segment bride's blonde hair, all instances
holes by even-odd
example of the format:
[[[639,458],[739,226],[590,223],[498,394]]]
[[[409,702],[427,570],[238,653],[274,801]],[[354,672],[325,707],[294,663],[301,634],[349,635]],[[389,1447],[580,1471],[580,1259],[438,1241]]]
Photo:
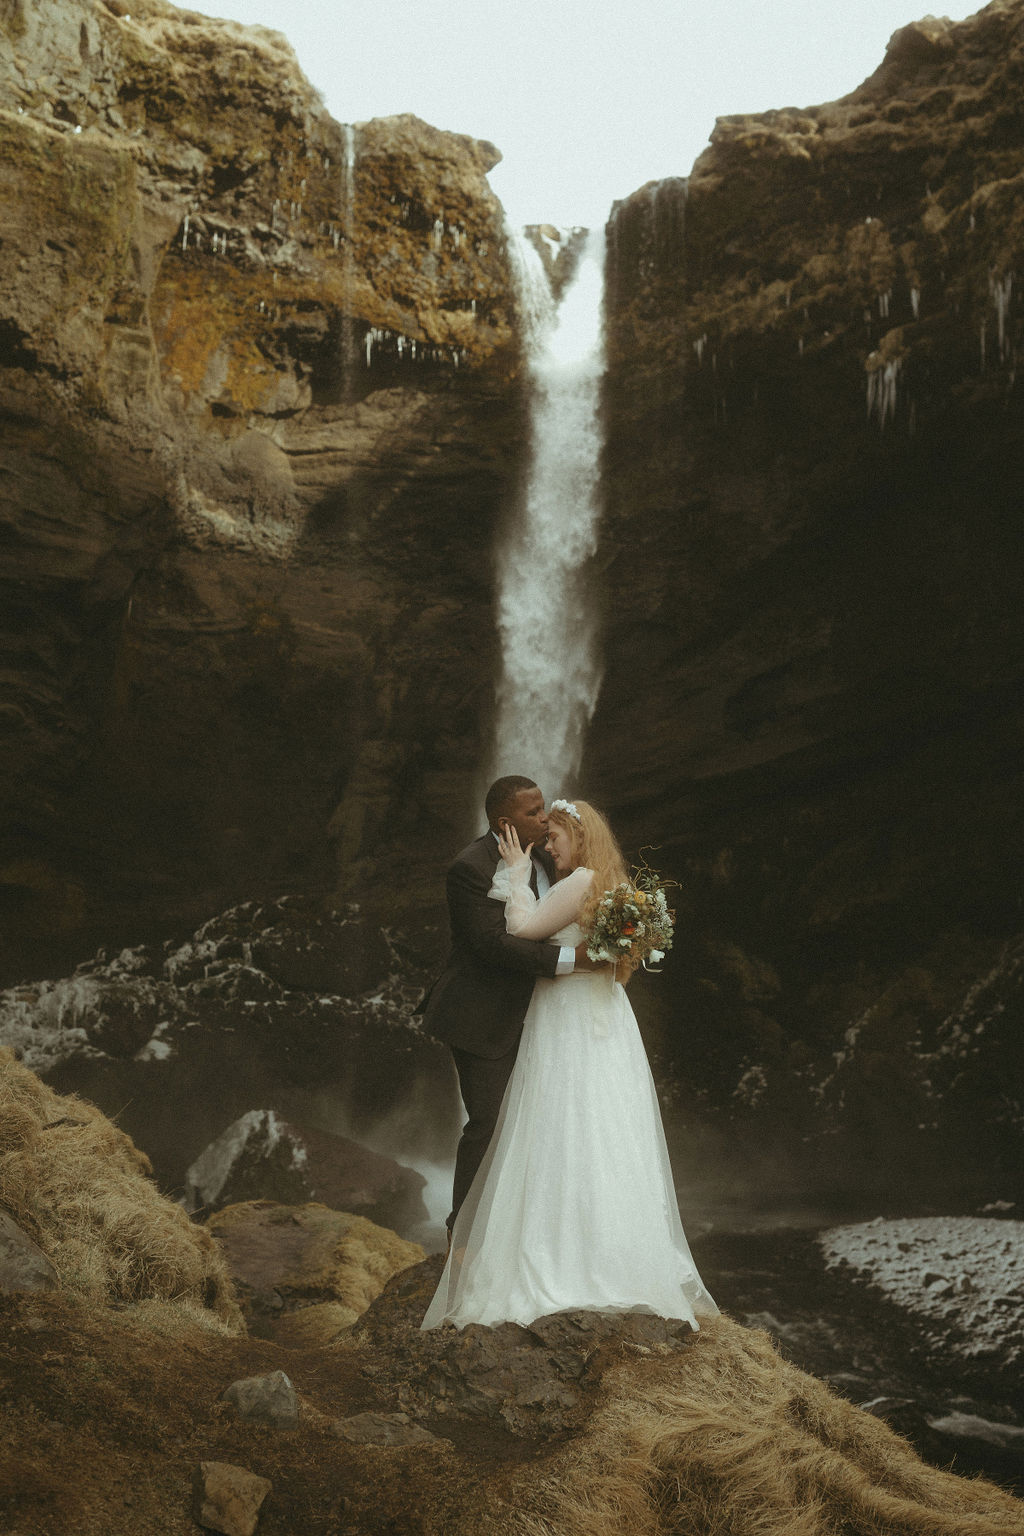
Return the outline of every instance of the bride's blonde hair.
[[[617,841],[606,819],[596,808],[584,800],[577,799],[573,802],[581,820],[556,807],[549,809],[547,821],[567,830],[570,840],[570,849],[575,867],[584,866],[594,872],[593,884],[579,915],[578,922],[586,933],[591,929],[598,904],[604,893],[628,878],[625,862]],[[621,966],[617,972],[618,980],[626,980],[633,967],[627,963],[623,975]]]

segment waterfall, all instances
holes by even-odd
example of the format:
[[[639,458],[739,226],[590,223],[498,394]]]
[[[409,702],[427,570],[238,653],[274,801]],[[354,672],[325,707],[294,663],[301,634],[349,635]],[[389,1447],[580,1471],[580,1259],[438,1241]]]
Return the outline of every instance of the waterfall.
[[[342,130],[344,155],[342,164],[341,203],[342,233],[344,243],[342,251],[343,286],[345,309],[341,322],[342,399],[351,399],[356,352],[354,332],[353,302],[354,258],[356,132],[354,125],[344,124]]]
[[[498,554],[498,624],[502,653],[493,775],[522,773],[534,778],[549,798],[567,789],[579,767],[585,731],[596,704],[601,679],[596,616],[586,582],[587,565],[596,550],[600,505],[600,391],[605,364],[603,334],[604,230],[589,233],[573,277],[556,307],[540,256],[527,238],[509,233],[509,248],[522,314],[530,394],[530,453],[526,483],[518,515]]]

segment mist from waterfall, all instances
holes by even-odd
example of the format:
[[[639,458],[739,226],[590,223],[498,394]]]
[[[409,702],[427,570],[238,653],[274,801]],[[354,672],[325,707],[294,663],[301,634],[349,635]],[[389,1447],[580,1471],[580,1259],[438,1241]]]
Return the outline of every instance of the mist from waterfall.
[[[585,732],[594,711],[601,681],[596,613],[587,585],[587,566],[596,550],[600,511],[601,385],[605,364],[603,325],[605,238],[603,229],[588,234],[572,278],[557,306],[540,256],[528,238],[509,231],[509,250],[520,302],[530,388],[530,456],[521,507],[498,554],[498,623],[502,652],[493,776],[518,772],[534,778],[549,798],[569,788],[580,764]]]

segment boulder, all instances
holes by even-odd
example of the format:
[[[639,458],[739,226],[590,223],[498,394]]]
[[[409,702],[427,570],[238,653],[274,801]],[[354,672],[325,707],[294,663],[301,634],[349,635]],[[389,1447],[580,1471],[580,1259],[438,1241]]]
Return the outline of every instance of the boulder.
[[[268,1199],[295,1205],[315,1202],[367,1218],[380,1225],[407,1232],[427,1219],[427,1211],[421,1194],[426,1182],[423,1176],[344,1137],[292,1125],[270,1110],[249,1112],[226,1129],[186,1171],[186,1206],[191,1210],[214,1210],[255,1199]]]
[[[405,1412],[437,1421],[482,1420],[524,1439],[545,1439],[579,1426],[590,1411],[593,1390],[607,1365],[624,1356],[671,1353],[689,1348],[696,1337],[689,1323],[638,1312],[610,1314],[584,1310],[568,1311],[537,1320],[527,1328],[511,1322],[494,1327],[470,1325],[460,1331],[449,1325],[423,1332],[419,1327],[445,1262],[439,1254],[395,1277],[353,1330],[353,1345],[374,1349],[372,1375],[377,1389],[388,1389]]]
[[[197,1467],[193,1475],[193,1515],[199,1526],[226,1536],[254,1536],[262,1505],[272,1487],[272,1482],[235,1465],[213,1461],[203,1461]]]
[[[279,1370],[266,1376],[242,1379],[232,1383],[224,1392],[224,1399],[234,1404],[240,1418],[279,1429],[296,1429],[299,1421],[299,1400],[294,1388],[286,1374]]]
[[[260,1335],[277,1337],[278,1318],[283,1324],[282,1338],[303,1330],[303,1309],[315,1311],[315,1318],[303,1334],[303,1343],[336,1337],[340,1329],[356,1321],[395,1273],[422,1261],[424,1249],[363,1218],[310,1203],[295,1207],[267,1201],[255,1201],[226,1208],[212,1216],[207,1226],[220,1245],[252,1331]]]

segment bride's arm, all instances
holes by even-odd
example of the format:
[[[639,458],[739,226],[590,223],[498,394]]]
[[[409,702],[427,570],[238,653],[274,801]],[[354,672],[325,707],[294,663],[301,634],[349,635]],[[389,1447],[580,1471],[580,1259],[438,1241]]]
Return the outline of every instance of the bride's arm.
[[[564,928],[577,917],[589,891],[594,873],[586,868],[578,868],[564,879],[555,883],[543,898],[538,901],[529,888],[529,865],[512,869],[511,889],[505,908],[507,930],[516,937],[537,939],[546,938]]]

